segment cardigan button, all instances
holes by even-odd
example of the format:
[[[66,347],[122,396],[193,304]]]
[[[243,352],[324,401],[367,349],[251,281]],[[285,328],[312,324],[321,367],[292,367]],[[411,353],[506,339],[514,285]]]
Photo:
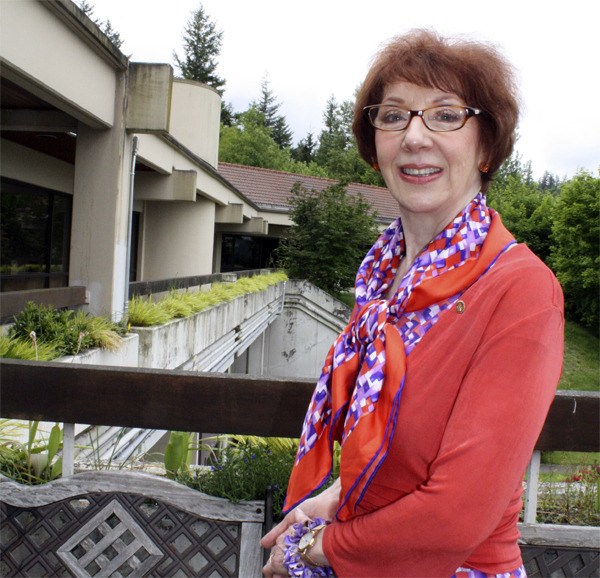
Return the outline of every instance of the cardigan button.
[[[455,310],[456,309],[457,314],[461,314],[465,311],[466,307],[465,303],[461,300],[460,300],[456,302]]]

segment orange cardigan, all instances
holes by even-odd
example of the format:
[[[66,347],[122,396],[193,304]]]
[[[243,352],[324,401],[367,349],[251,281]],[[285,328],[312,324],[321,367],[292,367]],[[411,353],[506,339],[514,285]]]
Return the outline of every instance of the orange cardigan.
[[[464,312],[460,314],[455,307],[445,312],[410,355],[395,437],[389,454],[359,506],[359,515],[346,522],[333,522],[323,533],[323,549],[337,576],[392,577],[448,577],[461,565],[489,573],[509,572],[522,564],[518,543],[517,521],[521,508],[522,478],[555,393],[562,366],[564,321],[562,291],[553,273],[524,245],[518,245],[501,257],[492,270],[463,294]]]

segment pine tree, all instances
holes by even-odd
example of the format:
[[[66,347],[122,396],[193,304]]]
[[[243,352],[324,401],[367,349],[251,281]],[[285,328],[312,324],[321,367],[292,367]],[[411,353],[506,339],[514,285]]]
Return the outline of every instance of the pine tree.
[[[216,74],[217,64],[216,60],[220,52],[223,32],[217,31],[215,23],[211,21],[200,3],[198,10],[193,11],[190,19],[184,28],[183,43],[184,55],[181,59],[174,50],[173,56],[182,76],[186,79],[202,82],[216,89],[221,96],[224,92],[225,80]]]
[[[280,148],[289,148],[292,143],[293,134],[287,123],[286,118],[282,115],[278,114],[281,104],[277,100],[270,87],[268,77],[266,75],[261,84],[261,97],[259,101],[254,103],[257,109],[263,114],[265,121],[265,125],[269,130],[273,140],[277,143]]]
[[[292,157],[297,161],[308,164],[314,160],[317,143],[316,143],[312,132],[309,132],[305,138],[300,140],[296,146],[291,151]]]
[[[83,13],[94,22],[108,38],[118,49],[122,46],[123,42],[120,36],[120,33],[113,28],[110,20],[103,21],[93,16],[95,6],[86,0],[79,0],[78,6]]]

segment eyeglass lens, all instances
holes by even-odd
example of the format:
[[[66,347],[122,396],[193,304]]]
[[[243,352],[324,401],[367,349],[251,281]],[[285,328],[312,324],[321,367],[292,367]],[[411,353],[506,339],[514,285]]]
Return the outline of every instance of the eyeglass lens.
[[[422,111],[408,111],[389,105],[379,105],[369,109],[369,116],[372,124],[377,128],[384,130],[402,130],[406,128],[411,120],[412,116],[421,116],[425,124],[430,130],[443,132],[456,130],[463,127],[469,116],[467,107],[451,106],[443,106],[426,109]]]

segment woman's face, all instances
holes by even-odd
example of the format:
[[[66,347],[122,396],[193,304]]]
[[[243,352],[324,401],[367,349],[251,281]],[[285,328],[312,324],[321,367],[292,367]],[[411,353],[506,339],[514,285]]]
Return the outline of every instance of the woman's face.
[[[424,220],[441,230],[462,210],[481,188],[479,165],[484,159],[485,155],[480,144],[478,123],[476,118],[470,118],[461,129],[450,132],[434,132],[428,129],[420,117],[414,117],[404,131],[375,131],[375,143],[378,163],[389,190],[400,206],[400,216],[404,219],[419,219]],[[382,104],[392,104],[407,110],[419,110],[442,105],[468,105],[457,96],[438,89],[423,87],[400,80],[387,86],[383,95]]]

